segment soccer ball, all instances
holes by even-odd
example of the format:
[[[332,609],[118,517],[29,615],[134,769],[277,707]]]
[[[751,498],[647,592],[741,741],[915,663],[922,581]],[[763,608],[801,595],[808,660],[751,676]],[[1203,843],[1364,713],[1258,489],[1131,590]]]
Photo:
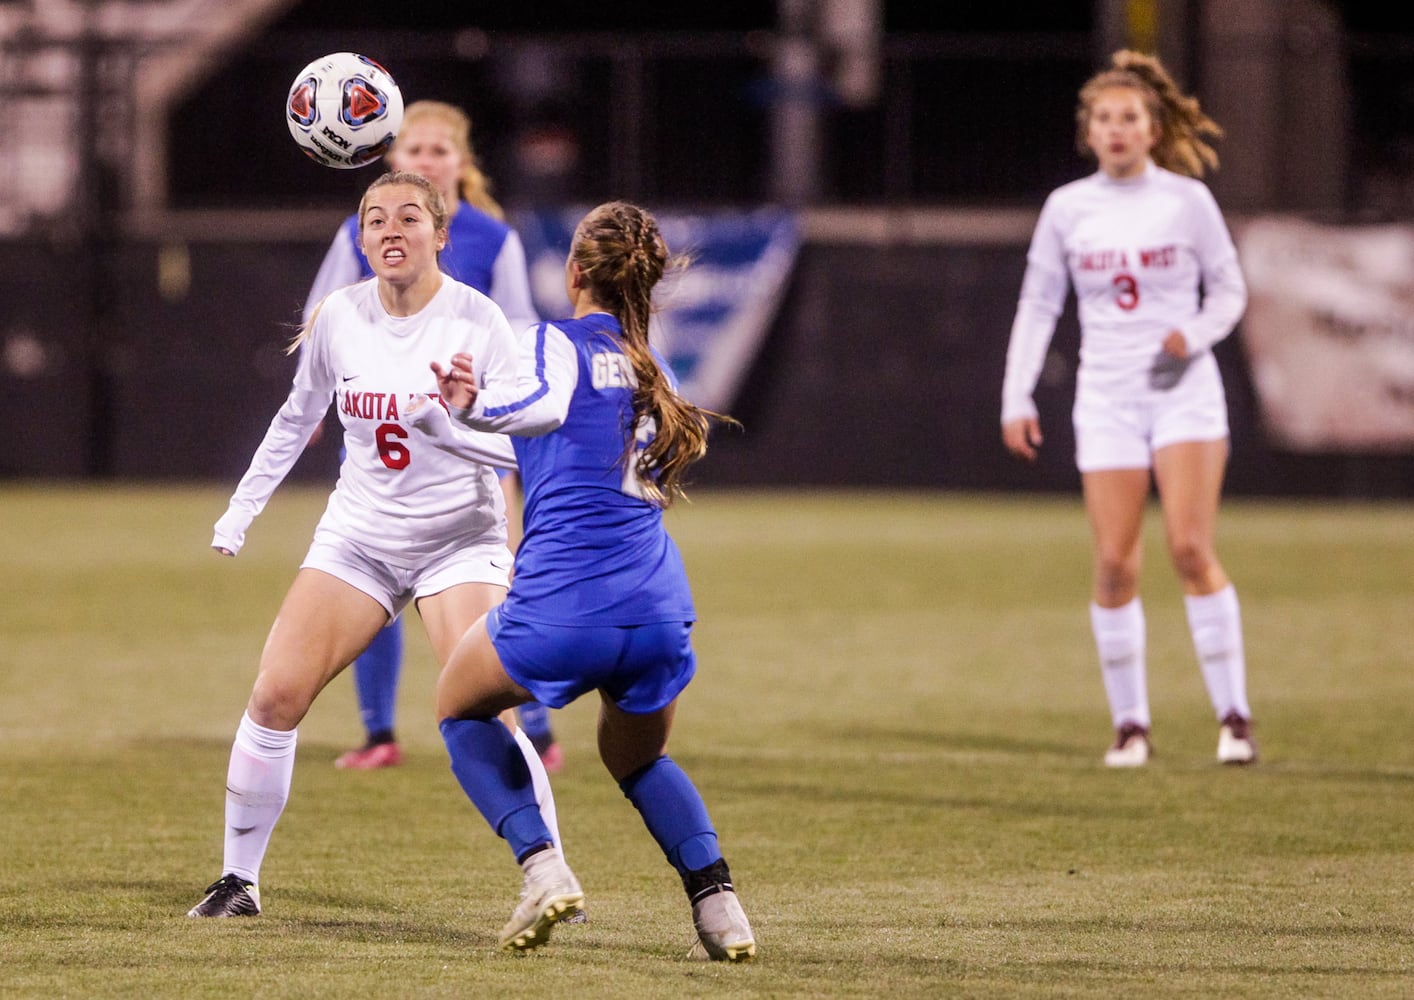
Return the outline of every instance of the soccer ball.
[[[288,93],[286,115],[289,131],[306,156],[325,166],[344,169],[363,167],[384,155],[392,144],[401,125],[404,107],[401,92],[389,73],[375,61],[351,52],[336,52],[314,60],[298,73]]]

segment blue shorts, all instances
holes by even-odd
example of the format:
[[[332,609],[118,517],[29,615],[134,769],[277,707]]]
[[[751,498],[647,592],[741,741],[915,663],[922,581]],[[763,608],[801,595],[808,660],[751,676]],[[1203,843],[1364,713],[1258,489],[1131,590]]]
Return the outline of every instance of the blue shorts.
[[[486,622],[488,634],[508,675],[541,703],[558,710],[589,691],[603,690],[620,710],[632,714],[648,714],[662,709],[679,695],[695,674],[695,656],[690,643],[691,621],[625,626],[580,627],[520,622],[503,614],[504,604],[489,611]]]

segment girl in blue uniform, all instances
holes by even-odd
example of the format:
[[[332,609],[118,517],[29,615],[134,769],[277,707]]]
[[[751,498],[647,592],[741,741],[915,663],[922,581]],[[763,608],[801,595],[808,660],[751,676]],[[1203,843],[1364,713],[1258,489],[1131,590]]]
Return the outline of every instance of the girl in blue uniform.
[[[454,418],[469,427],[512,434],[525,493],[524,531],[508,598],[468,630],[438,679],[437,709],[453,772],[493,830],[507,840],[524,872],[523,899],[499,936],[503,947],[523,951],[544,944],[554,923],[579,911],[585,897],[536,809],[526,764],[496,713],[534,699],[556,709],[593,690],[601,695],[598,734],[600,756],[680,876],[690,900],[697,937],[691,957],[738,962],[753,957],[756,945],[701,796],[685,772],[664,753],[678,697],[696,669],[689,635],[696,614],[681,557],[663,525],[662,512],[679,494],[682,474],[705,453],[712,414],[681,399],[663,360],[648,345],[651,293],[670,261],[654,217],[636,206],[615,201],[592,210],[577,227],[565,270],[573,318],[539,326],[526,340],[519,379],[513,386],[478,391],[472,357],[456,353],[447,368],[432,362],[442,395]]]
[[[449,213],[448,242],[439,257],[439,267],[450,276],[488,295],[502,310],[517,333],[538,322],[530,291],[525,251],[518,234],[506,222],[471,149],[469,117],[456,106],[436,101],[419,101],[407,106],[397,140],[387,159],[392,169],[408,170],[428,178],[441,193]],[[356,660],[353,672],[361,716],[366,732],[365,744],[336,758],[336,767],[363,770],[398,765],[402,758],[394,728],[397,690],[403,654],[402,617],[393,620]],[[373,273],[359,249],[359,220],[355,214],[341,226],[320,267],[305,308],[306,323],[325,296],[336,289],[370,277]],[[552,733],[547,709],[533,702],[520,709],[521,724],[550,772],[559,770],[564,756]],[[501,480],[509,501],[515,491],[515,473],[504,473]]]

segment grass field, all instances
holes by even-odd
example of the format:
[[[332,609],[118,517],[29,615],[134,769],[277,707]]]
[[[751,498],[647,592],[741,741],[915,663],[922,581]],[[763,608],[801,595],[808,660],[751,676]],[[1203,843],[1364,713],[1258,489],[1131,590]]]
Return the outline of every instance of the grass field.
[[[262,872],[265,914],[253,920],[193,922],[182,915],[219,871],[225,763],[264,635],[324,503],[323,489],[283,488],[234,562],[209,552],[210,529],[230,486],[181,488],[0,486],[0,997],[938,997],[1414,997],[1414,506],[1229,502],[1221,522],[1221,551],[1243,599],[1251,691],[1263,761],[1249,770],[1215,764],[1216,733],[1154,517],[1144,578],[1157,758],[1135,773],[1099,766],[1110,732],[1087,622],[1088,540],[1078,499],[896,494],[702,492],[671,516],[699,601],[699,675],[685,696],[671,749],[704,791],[761,946],[757,962],[736,968],[685,962],[691,923],[676,878],[594,757],[590,700],[554,716],[569,762],[555,784],[568,857],[587,889],[590,923],[558,930],[549,946],[524,959],[496,952],[495,935],[517,897],[518,870],[456,788],[430,716],[434,665],[414,624],[400,708],[408,765],[379,773],[338,773],[330,761],[360,736],[350,682],[336,679],[302,726],[293,794]]]

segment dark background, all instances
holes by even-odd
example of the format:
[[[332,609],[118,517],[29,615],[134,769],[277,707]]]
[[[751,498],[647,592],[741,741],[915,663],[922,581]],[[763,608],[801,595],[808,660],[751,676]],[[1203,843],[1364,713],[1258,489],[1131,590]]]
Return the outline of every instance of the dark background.
[[[555,197],[594,202],[617,196],[678,204],[753,203],[769,198],[767,115],[776,98],[764,44],[776,21],[775,3],[762,0],[706,5],[462,4],[408,18],[392,4],[296,4],[178,108],[171,123],[171,194],[176,207],[305,207],[355,203],[366,181],[354,171],[312,177],[277,116],[249,116],[249,108],[279,107],[298,69],[322,53],[343,48],[372,56],[392,72],[407,100],[439,99],[465,106],[473,116],[475,145],[500,194],[512,203],[535,201],[540,192],[518,175],[512,145],[524,131],[552,124],[569,126],[587,154]],[[1081,168],[1069,147],[1074,90],[1090,71],[1091,3],[1070,0],[1053,4],[885,3],[884,90],[917,95],[909,107],[846,108],[825,93],[826,201],[838,203],[1030,203]],[[614,118],[623,113],[614,78],[633,53],[641,63],[646,104],[630,112],[648,132],[628,178],[616,159]],[[564,63],[565,84],[556,92],[528,100],[514,85],[509,53],[532,43]],[[879,152],[890,127],[908,131],[914,160],[903,177],[888,177]],[[240,132],[229,131],[232,120],[247,123]]]
[[[293,363],[281,353],[338,219],[351,209],[373,172],[316,168],[296,150],[278,113],[293,75],[311,58],[340,48],[369,53],[392,69],[408,100],[439,97],[470,108],[479,155],[510,211],[628,196],[660,211],[761,204],[770,196],[770,41],[777,5],[767,2],[697,5],[467,4],[416,13],[384,2],[300,3],[248,42],[176,107],[169,126],[170,226],[156,233],[124,230],[116,184],[87,240],[35,238],[0,243],[1,333],[39,336],[49,363],[36,374],[0,369],[0,424],[8,430],[0,477],[213,479],[234,485],[288,388]],[[810,240],[803,249],[780,313],[734,409],[746,430],[718,435],[696,478],[714,484],[1076,490],[1069,416],[1077,335],[1071,310],[1058,328],[1055,349],[1071,367],[1037,391],[1049,439],[1038,467],[1012,462],[1000,447],[997,419],[1001,375],[1028,232],[1007,243]],[[983,209],[1034,213],[1050,189],[1091,169],[1072,149],[1075,90],[1100,60],[1092,3],[886,3],[881,97],[877,105],[853,110],[822,93],[822,206],[872,210]],[[1349,179],[1342,215],[1349,220],[1409,221],[1411,205],[1365,202],[1363,176],[1414,177],[1414,12],[1342,3],[1351,123]],[[1230,492],[1303,496],[1414,496],[1414,458],[1406,454],[1291,454],[1269,445],[1253,395],[1239,330],[1215,351],[1225,375],[1233,428]],[[572,129],[582,155],[573,169],[550,185],[525,173],[518,151],[526,132],[549,125]],[[527,47],[549,61],[559,82],[533,97],[512,82]],[[295,475],[331,479],[338,464],[336,432],[302,458]],[[172,259],[185,260],[189,286],[175,292],[159,278]],[[219,210],[216,224],[192,225],[204,210]]]
[[[499,195],[510,204],[626,197],[662,204],[757,203],[770,198],[769,114],[781,94],[770,78],[769,40],[777,24],[777,3],[767,0],[698,4],[466,3],[408,13],[403,5],[361,1],[297,3],[254,38],[175,109],[169,129],[170,199],[176,208],[344,206],[356,200],[366,182],[358,171],[310,171],[277,117],[251,111],[280,105],[297,70],[322,53],[345,48],[374,56],[393,72],[407,100],[434,98],[461,104],[473,115],[475,144]],[[884,3],[880,99],[871,107],[850,109],[822,88],[822,203],[853,205],[1036,205],[1049,190],[1087,168],[1072,143],[1074,92],[1102,58],[1094,0],[976,3],[891,1]],[[1363,1],[1325,4],[1344,26],[1350,110],[1348,145],[1352,161],[1344,208],[1349,215],[1408,213],[1409,206],[1368,205],[1367,178],[1389,172],[1414,176],[1414,7]],[[516,144],[529,133],[548,126],[568,128],[584,153],[572,173],[548,188],[519,170]],[[533,95],[518,83],[516,54],[533,46],[561,80]],[[1169,68],[1202,98],[1204,68],[1199,57]],[[625,73],[635,73],[643,105],[626,108]],[[1171,0],[1170,6],[1190,9],[1188,34],[1204,33],[1195,3]],[[625,150],[626,116],[640,132],[638,144]]]

